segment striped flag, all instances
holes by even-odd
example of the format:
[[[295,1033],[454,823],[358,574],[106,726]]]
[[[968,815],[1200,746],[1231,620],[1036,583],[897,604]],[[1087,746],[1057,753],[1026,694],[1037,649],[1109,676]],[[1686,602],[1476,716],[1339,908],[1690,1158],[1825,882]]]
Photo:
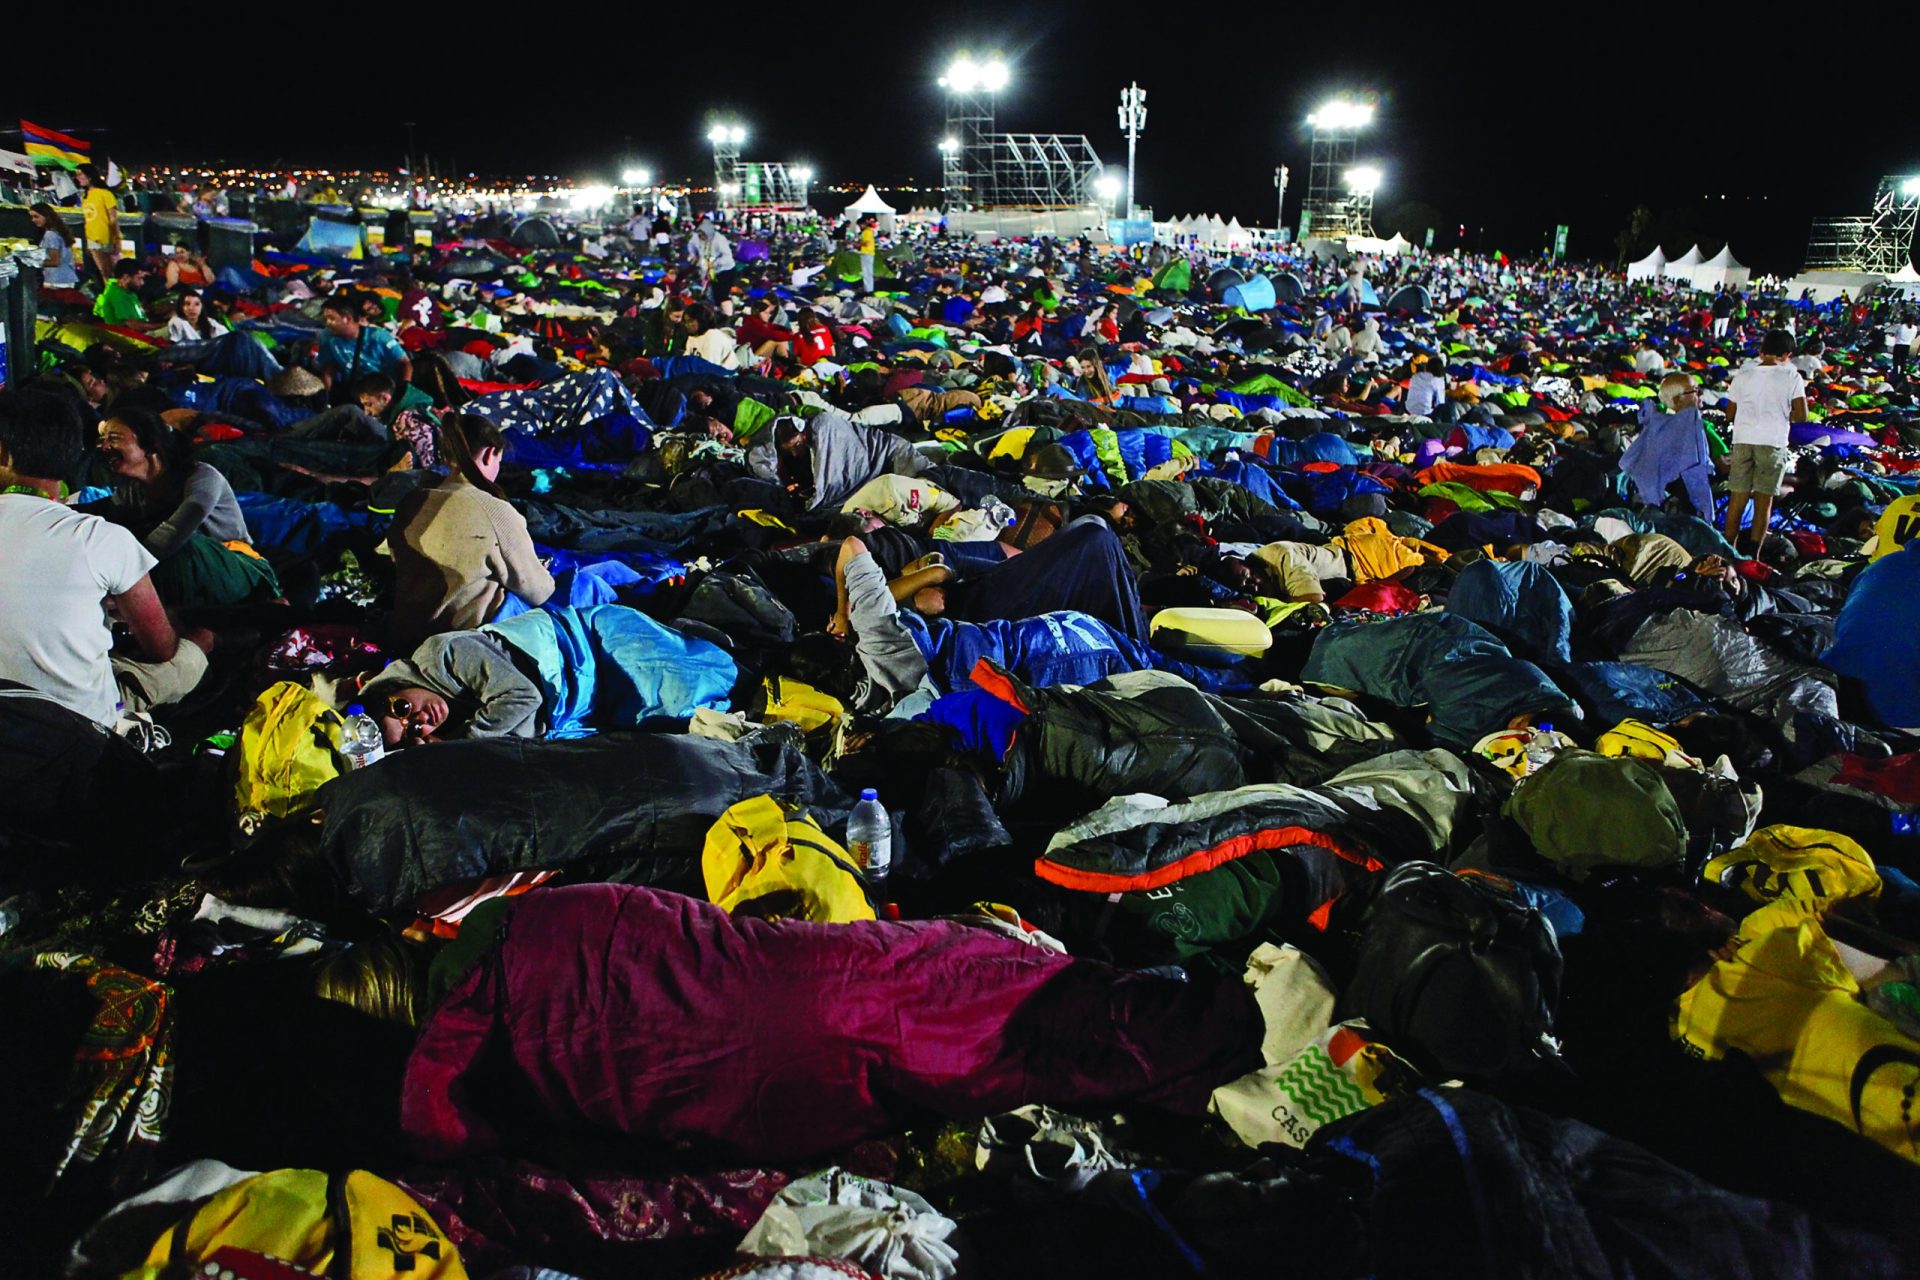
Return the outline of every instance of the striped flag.
[[[23,119],[20,123],[24,142],[23,150],[37,165],[54,165],[71,170],[90,159],[90,144],[54,130],[32,124]]]

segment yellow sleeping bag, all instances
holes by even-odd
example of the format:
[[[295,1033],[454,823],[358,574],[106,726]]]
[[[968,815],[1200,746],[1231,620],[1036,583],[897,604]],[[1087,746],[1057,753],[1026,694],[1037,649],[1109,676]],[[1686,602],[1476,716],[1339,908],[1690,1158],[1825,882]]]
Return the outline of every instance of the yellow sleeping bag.
[[[1154,615],[1150,623],[1150,637],[1155,646],[1166,652],[1250,656],[1262,655],[1272,646],[1272,634],[1267,625],[1256,615],[1237,609],[1209,607],[1181,607],[1165,609]]]

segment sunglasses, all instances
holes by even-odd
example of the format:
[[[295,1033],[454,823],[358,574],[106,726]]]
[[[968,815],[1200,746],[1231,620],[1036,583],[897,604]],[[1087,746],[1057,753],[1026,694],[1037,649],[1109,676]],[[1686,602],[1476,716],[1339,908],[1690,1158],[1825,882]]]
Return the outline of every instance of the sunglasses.
[[[385,699],[385,712],[388,717],[403,721],[409,721],[417,716],[417,711],[405,698],[393,694]]]

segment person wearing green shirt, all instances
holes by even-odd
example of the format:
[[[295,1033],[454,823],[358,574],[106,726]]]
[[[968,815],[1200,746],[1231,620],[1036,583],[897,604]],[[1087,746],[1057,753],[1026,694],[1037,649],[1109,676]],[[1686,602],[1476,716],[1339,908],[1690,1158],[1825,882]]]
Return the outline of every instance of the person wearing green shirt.
[[[126,259],[113,264],[113,279],[109,280],[95,303],[93,313],[95,317],[109,324],[147,324],[147,317],[137,291],[145,284],[147,273],[144,265],[137,260]]]

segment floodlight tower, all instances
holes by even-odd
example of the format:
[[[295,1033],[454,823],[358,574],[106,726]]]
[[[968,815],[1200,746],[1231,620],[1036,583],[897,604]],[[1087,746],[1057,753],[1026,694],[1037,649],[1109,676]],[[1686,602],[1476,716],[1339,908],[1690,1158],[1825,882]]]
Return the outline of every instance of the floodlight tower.
[[[809,187],[816,173],[812,167],[804,164],[790,168],[788,172],[797,190],[797,203],[802,210],[809,206]]]
[[[748,134],[743,125],[729,123],[717,123],[710,128],[707,137],[713,149],[716,193],[730,186],[737,188],[739,180],[740,150]]]
[[[944,199],[948,208],[957,208],[963,200],[966,178],[960,140],[954,136],[945,136],[938,142],[937,147],[942,159]]]
[[[1121,193],[1122,183],[1118,177],[1110,173],[1103,173],[1094,179],[1092,185],[1094,193],[1106,207],[1110,216],[1114,213],[1113,205],[1116,197]]]
[[[1119,125],[1128,142],[1128,153],[1126,183],[1126,205],[1121,217],[1132,218],[1135,205],[1135,175],[1137,138],[1144,129],[1147,117],[1146,92],[1135,83],[1130,83],[1129,87],[1122,91],[1118,112]]]
[[[1358,233],[1347,218],[1348,202],[1344,175],[1354,165],[1358,134],[1372,123],[1375,111],[1373,102],[1341,97],[1325,103],[1307,118],[1311,133],[1309,183],[1303,209],[1304,219],[1303,234],[1336,237]]]
[[[1372,237],[1373,233],[1371,218],[1374,194],[1382,180],[1382,171],[1376,166],[1369,164],[1349,168],[1343,176],[1348,194],[1344,211],[1349,235]]]
[[[957,140],[957,168],[961,189],[960,202],[964,207],[992,202],[996,94],[1005,88],[1010,78],[1006,62],[997,55],[980,60],[965,52],[954,59],[938,82],[947,93],[946,138]]]

